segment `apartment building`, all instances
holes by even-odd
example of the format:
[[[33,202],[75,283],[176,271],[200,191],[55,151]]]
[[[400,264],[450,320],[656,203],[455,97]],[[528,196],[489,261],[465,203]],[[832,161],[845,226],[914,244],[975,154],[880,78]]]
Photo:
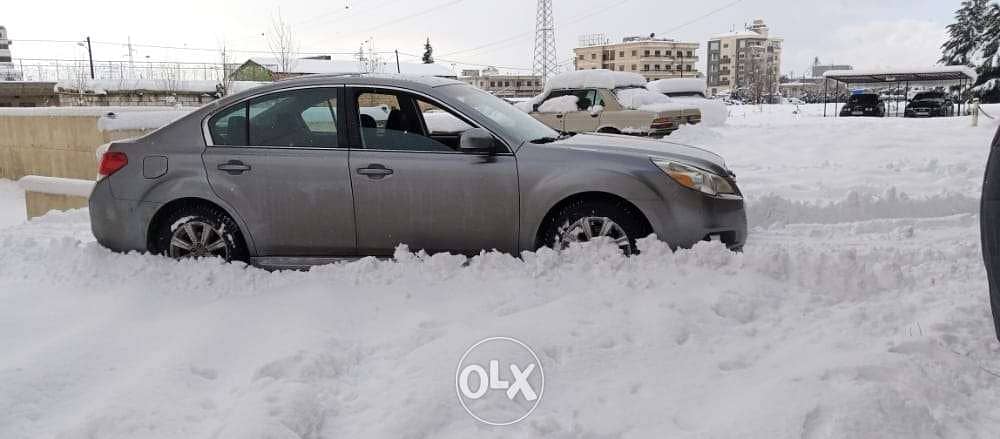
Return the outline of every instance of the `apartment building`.
[[[621,43],[612,43],[608,41],[588,41],[581,37],[581,47],[574,49],[576,70],[595,69],[604,69],[642,74],[649,81],[668,78],[691,77],[701,77],[701,72],[695,67],[699,57],[695,55],[700,43],[683,42],[662,38],[657,38],[652,34],[648,37],[633,36],[624,38]]]
[[[0,26],[0,81],[14,81],[22,79],[19,71],[15,69],[12,63],[12,57],[10,49],[11,40],[10,42],[6,29],[4,26]]]
[[[543,77],[535,75],[503,74],[493,67],[481,70],[463,70],[461,76],[457,79],[468,84],[486,91],[498,97],[505,98],[524,98],[536,96],[542,93],[544,85]]]
[[[752,86],[768,88],[766,94],[775,94],[779,83],[783,38],[769,36],[769,29],[762,19],[756,19],[746,30],[713,35],[708,43],[706,76],[709,92],[715,94],[746,90]]]

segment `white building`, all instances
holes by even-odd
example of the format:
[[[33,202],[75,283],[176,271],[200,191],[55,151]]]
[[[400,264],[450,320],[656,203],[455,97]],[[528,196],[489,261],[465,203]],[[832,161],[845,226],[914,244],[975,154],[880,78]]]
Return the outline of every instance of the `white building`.
[[[13,80],[20,80],[21,78],[20,72],[16,71],[12,62],[12,57],[10,49],[11,42],[8,37],[6,27],[0,26],[0,80],[10,81]]]
[[[707,77],[710,94],[726,93],[736,90],[749,88],[754,83],[764,83],[769,92],[776,92],[779,81],[783,38],[770,36],[768,26],[760,19],[756,19],[746,30],[715,35],[708,41]]]

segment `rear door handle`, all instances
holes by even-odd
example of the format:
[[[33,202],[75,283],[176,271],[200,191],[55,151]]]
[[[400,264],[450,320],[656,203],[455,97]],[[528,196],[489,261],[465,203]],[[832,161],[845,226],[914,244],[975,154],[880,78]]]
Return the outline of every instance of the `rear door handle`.
[[[371,164],[364,168],[358,168],[357,171],[358,174],[367,176],[372,179],[381,179],[393,174],[394,171],[385,167],[384,165],[378,164]]]
[[[217,169],[224,171],[232,175],[238,175],[250,170],[251,166],[248,165],[241,161],[235,160],[229,160],[228,162],[217,165]]]

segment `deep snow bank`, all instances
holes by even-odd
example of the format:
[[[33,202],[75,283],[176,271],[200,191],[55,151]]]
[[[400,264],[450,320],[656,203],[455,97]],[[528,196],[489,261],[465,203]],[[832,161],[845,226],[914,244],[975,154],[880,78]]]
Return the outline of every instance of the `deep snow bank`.
[[[737,107],[728,127],[684,127],[669,138],[707,146],[725,155],[748,196],[752,232],[744,253],[736,255],[712,244],[674,253],[658,242],[644,242],[641,256],[626,259],[600,244],[514,256],[490,253],[471,258],[400,251],[392,261],[368,259],[301,272],[269,272],[213,261],[171,261],[152,256],[112,254],[93,243],[85,211],[57,213],[0,230],[0,432],[0,437],[124,438],[511,437],[887,438],[992,437],[1000,430],[1000,346],[993,337],[979,250],[975,206],[987,144],[997,125],[969,128],[967,119],[903,121],[818,118],[815,107],[776,106],[762,110]],[[457,402],[454,385],[455,364],[469,344],[495,334],[518,337],[536,349],[546,373],[545,397],[531,417],[513,427],[488,428],[469,417]],[[0,184],[0,213],[18,199],[16,191],[6,198]]]

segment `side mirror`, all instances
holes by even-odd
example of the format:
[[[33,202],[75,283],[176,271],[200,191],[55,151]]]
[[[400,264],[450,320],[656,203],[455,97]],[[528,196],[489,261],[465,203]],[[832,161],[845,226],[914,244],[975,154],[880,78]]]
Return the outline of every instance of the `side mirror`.
[[[459,145],[459,151],[463,153],[480,155],[491,154],[495,151],[496,140],[490,132],[483,128],[472,128],[460,134]]]
[[[590,106],[589,111],[591,117],[598,117],[603,112],[604,108],[604,107],[600,105]]]

